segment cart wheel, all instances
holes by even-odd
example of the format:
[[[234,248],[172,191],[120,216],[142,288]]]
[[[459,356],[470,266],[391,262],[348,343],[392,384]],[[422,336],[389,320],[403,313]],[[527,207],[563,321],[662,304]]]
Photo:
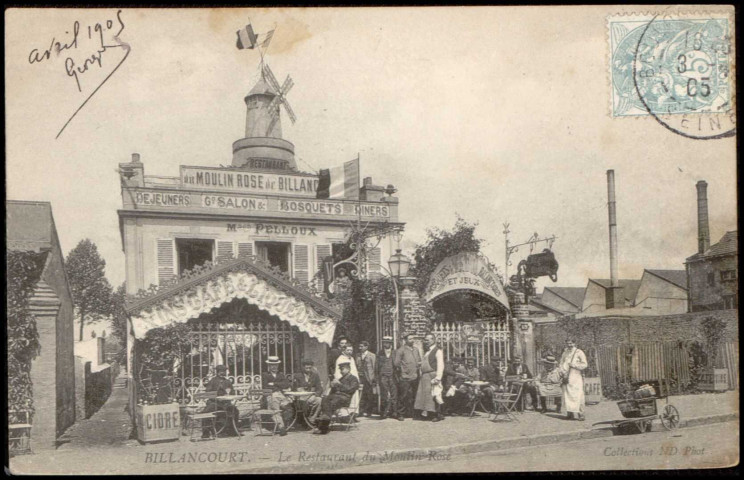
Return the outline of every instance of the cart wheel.
[[[673,405],[669,404],[664,407],[660,416],[661,421],[663,426],[668,430],[674,430],[678,427],[680,420],[680,416],[678,410]]]
[[[645,420],[640,420],[635,422],[635,424],[640,433],[644,433],[648,430],[649,424],[651,422],[649,422]]]

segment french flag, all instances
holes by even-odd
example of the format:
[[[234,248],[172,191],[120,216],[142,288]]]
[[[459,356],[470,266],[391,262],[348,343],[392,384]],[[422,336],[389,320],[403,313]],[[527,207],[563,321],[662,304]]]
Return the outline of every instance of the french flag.
[[[317,199],[336,198],[359,199],[360,162],[358,158],[353,160],[346,162],[341,166],[327,169],[320,170],[319,177],[319,182],[317,192]]]
[[[254,32],[251,25],[249,24],[242,29],[237,31],[237,42],[236,44],[238,49],[251,49],[255,48],[256,44],[257,36]]]

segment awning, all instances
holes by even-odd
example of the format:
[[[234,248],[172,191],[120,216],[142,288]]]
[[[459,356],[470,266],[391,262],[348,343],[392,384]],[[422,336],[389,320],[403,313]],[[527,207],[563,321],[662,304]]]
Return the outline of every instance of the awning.
[[[135,339],[142,339],[150,329],[162,327],[175,323],[183,323],[220,306],[236,298],[243,298],[248,302],[290,324],[321,342],[331,345],[337,322],[342,315],[338,310],[282,274],[268,266],[245,257],[216,265],[209,264],[190,273],[173,284],[157,288],[144,294],[127,305]]]
[[[510,311],[509,303],[503,286],[498,276],[486,258],[479,254],[472,252],[464,252],[446,258],[438,265],[430,277],[424,296],[427,302],[431,302],[444,295],[457,291],[472,291],[483,295],[495,301],[508,311]]]

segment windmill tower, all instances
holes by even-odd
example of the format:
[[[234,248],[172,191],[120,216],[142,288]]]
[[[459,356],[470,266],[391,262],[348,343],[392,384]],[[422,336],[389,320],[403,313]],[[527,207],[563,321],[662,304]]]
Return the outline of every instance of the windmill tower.
[[[297,119],[287,100],[286,96],[295,83],[288,75],[283,84],[279,84],[269,66],[261,58],[261,72],[259,80],[244,99],[247,109],[246,118],[245,137],[233,143],[233,157],[232,166],[239,167],[276,170],[296,170],[296,164],[294,156],[294,144],[282,138],[281,117],[281,106],[293,124]]]

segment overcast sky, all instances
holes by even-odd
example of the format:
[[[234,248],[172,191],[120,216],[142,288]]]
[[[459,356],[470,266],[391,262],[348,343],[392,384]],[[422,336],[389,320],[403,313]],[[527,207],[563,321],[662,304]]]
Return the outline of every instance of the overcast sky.
[[[14,10],[6,13],[6,175],[8,199],[51,201],[64,254],[86,236],[96,243],[107,262],[107,275],[114,285],[124,281],[124,261],[116,211],[121,201],[117,164],[140,152],[147,175],[177,176],[179,165],[230,165],[232,142],[244,136],[246,95],[258,76],[258,51],[236,49],[236,31],[250,20],[258,33],[278,26],[266,58],[280,82],[290,73],[296,84],[287,97],[299,120],[293,126],[283,117],[284,136],[295,144],[298,167],[307,171],[336,166],[361,154],[362,176],[372,176],[376,185],[394,184],[399,190],[401,220],[407,223],[405,237],[408,242],[423,241],[427,227],[452,227],[457,215],[479,223],[477,232],[485,241],[484,253],[502,269],[504,261],[503,222],[510,222],[512,243],[523,242],[534,232],[559,237],[553,246],[560,264],[558,286],[584,286],[588,277],[609,278],[606,169],[616,170],[620,278],[640,278],[643,268],[683,269],[684,259],[696,252],[696,182],[704,178],[709,184],[710,231],[713,243],[736,226],[736,163],[734,139],[706,141],[686,139],[665,129],[651,118],[611,119],[606,17],[623,7],[531,7],[517,8],[163,10],[101,10]],[[87,26],[95,39],[97,21],[107,36],[124,26],[118,38],[130,46],[130,54],[55,140],[65,122],[124,57],[123,48],[109,48],[78,77],[67,75],[64,55],[29,64],[31,50],[46,50],[53,38],[64,43],[71,41],[74,21],[80,22],[78,48],[68,49],[78,69],[95,50]],[[515,257],[514,265],[527,254],[523,248]]]

